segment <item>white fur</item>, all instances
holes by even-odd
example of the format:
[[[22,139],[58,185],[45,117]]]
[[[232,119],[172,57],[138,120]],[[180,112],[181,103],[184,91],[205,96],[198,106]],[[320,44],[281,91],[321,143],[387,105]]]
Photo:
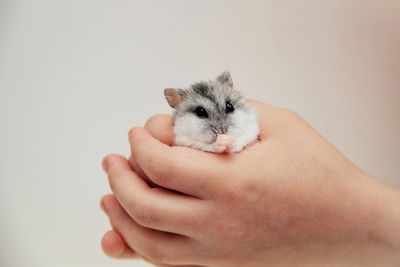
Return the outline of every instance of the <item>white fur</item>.
[[[241,110],[236,110],[233,114],[233,125],[228,130],[227,135],[231,136],[235,139],[235,143],[233,148],[231,152],[237,152],[241,151],[244,147],[253,142],[257,139],[259,132],[259,128],[256,117],[253,111],[250,108],[248,112]]]
[[[221,149],[221,143],[215,142],[217,140],[217,136],[208,130],[209,126],[207,120],[199,118],[194,113],[188,113],[176,118],[174,125],[174,131],[175,137],[174,144],[178,146],[186,146],[201,150],[218,153],[227,152],[232,153],[241,151],[244,147],[253,142],[257,139],[259,132],[259,127],[254,113],[250,108],[246,110],[237,109],[231,114],[232,118],[232,126],[229,127],[226,135],[234,138],[234,145],[227,144],[225,149]]]

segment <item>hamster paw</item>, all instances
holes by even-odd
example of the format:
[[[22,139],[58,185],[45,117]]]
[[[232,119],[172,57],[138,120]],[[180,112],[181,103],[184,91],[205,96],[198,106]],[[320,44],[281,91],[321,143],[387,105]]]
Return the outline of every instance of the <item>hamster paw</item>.
[[[232,136],[225,135],[221,134],[223,135],[218,135],[217,139],[214,146],[216,154],[217,153],[225,153],[223,152],[231,153],[234,147],[235,140],[234,139]]]

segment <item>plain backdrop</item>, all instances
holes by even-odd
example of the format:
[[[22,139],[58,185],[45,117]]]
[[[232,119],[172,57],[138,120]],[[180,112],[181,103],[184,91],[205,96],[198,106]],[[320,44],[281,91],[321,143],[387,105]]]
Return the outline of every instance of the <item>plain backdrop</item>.
[[[111,152],[129,155],[127,132],[132,126],[141,125],[154,113],[169,113],[170,109],[163,96],[163,88],[185,86],[195,81],[213,78],[223,70],[230,70],[236,86],[249,97],[297,111],[352,161],[371,174],[396,187],[400,188],[400,104],[400,1],[339,0],[277,1],[183,1],[15,0],[0,0],[0,265],[13,267],[94,266],[149,266],[141,261],[116,261],[103,254],[100,245],[101,235],[111,227],[99,207],[100,197],[110,191],[100,164],[102,157]]]

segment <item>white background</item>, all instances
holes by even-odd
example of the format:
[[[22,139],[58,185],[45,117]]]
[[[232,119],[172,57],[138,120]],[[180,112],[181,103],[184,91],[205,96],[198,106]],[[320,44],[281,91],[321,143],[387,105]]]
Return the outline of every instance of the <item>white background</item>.
[[[101,251],[100,240],[103,233],[109,229],[108,221],[99,208],[99,198],[109,191],[106,178],[99,165],[103,156],[111,152],[128,155],[127,131],[134,125],[142,125],[151,114],[170,111],[162,92],[163,88],[185,86],[197,80],[214,78],[220,71],[231,70],[235,85],[249,97],[296,110],[341,151],[363,169],[396,187],[400,188],[400,118],[400,1],[331,0],[327,1],[151,1],[3,0],[0,6],[0,266],[75,266],[148,266],[141,262],[118,261],[107,258]]]

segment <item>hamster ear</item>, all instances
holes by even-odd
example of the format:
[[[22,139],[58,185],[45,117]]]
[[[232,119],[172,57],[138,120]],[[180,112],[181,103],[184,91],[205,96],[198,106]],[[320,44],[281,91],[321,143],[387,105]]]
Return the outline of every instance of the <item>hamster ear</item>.
[[[217,80],[223,84],[225,84],[229,86],[229,87],[233,87],[233,83],[230,72],[229,71],[225,71],[217,77]]]
[[[177,105],[183,100],[185,95],[185,91],[181,89],[178,89],[168,88],[164,90],[164,94],[166,99],[168,103],[172,108],[176,108]]]

